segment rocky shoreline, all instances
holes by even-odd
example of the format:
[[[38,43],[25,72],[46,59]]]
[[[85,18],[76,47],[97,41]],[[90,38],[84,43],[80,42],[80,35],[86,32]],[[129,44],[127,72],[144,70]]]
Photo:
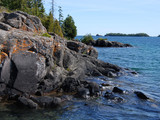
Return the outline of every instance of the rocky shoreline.
[[[128,44],[121,43],[116,41],[109,41],[105,39],[102,39],[98,38],[100,39],[90,41],[90,42],[86,44],[89,45],[96,47],[134,47],[132,45]]]
[[[125,44],[115,41],[101,40],[100,41],[99,39],[91,43],[92,46],[97,47],[133,47],[133,46],[129,44]]]
[[[58,36],[53,34],[51,38],[47,37],[43,37],[42,35],[47,32],[38,18],[20,11],[12,13],[0,13],[0,48],[1,52],[0,57],[0,65],[1,63],[0,72],[0,93],[1,101],[8,101],[13,100],[20,104],[21,104],[30,108],[34,108],[36,109],[46,107],[53,107],[59,105],[63,102],[72,99],[65,94],[71,94],[71,96],[87,99],[93,97],[97,97],[101,95],[101,87],[97,83],[85,80],[87,77],[104,76],[112,78],[113,77],[117,77],[126,74],[136,74],[136,72],[119,67],[119,66],[104,62],[97,59],[98,53],[95,48],[86,45],[80,42],[74,41],[69,41],[62,38]],[[111,95],[113,93],[106,93],[105,96]],[[136,92],[137,96],[141,93]]]

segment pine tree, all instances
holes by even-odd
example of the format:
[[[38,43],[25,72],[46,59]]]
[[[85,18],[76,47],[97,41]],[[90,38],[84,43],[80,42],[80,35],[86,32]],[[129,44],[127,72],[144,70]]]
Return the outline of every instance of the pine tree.
[[[28,2],[27,4],[28,0],[27,1],[25,0],[21,0],[21,4],[20,2],[21,6],[20,10],[21,10],[28,13],[29,11]]]
[[[26,12],[30,14],[35,15],[39,17],[43,17],[45,13],[45,10],[43,5],[42,0],[0,0],[0,6],[3,6],[9,9],[10,10],[20,10]]]
[[[63,13],[61,6],[59,6],[59,11],[58,9],[59,15],[59,24],[62,29],[63,20],[63,16],[62,11]]]
[[[49,13],[48,22],[49,22],[48,27],[48,32],[53,32],[53,29],[54,25],[53,24],[54,22],[52,13],[51,12]]]
[[[44,17],[45,15],[45,9],[43,5],[42,5],[40,10],[39,13],[39,17]]]
[[[62,26],[63,28],[63,34],[66,38],[71,39],[73,39],[77,34],[77,29],[74,22],[73,18],[69,15],[68,16],[64,21]]]
[[[57,19],[54,21],[54,25],[53,32],[61,37],[63,37],[62,29],[61,28]]]
[[[53,19],[55,17],[54,12],[54,0],[52,0],[52,2],[51,6],[52,4],[51,8],[51,12],[53,16]]]

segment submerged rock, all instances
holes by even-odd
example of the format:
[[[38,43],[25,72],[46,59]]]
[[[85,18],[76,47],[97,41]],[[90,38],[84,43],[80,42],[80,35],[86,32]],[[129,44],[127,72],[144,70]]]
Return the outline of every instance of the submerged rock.
[[[82,98],[88,99],[90,97],[90,93],[89,89],[85,88],[78,88],[77,95],[76,93],[77,97]]]
[[[145,100],[149,99],[145,94],[139,91],[135,91],[134,93],[136,94],[138,98]]]
[[[105,95],[103,96],[109,100],[111,100],[115,102],[123,102],[124,100],[124,99],[120,97],[115,95],[110,91],[106,91]]]
[[[112,92],[122,94],[125,92],[123,90],[117,87],[114,87],[112,91]]]
[[[100,94],[100,88],[98,84],[93,82],[90,82],[88,85],[88,86],[90,93],[91,96],[99,96]]]
[[[39,97],[31,97],[31,101],[32,100],[36,103],[41,107],[54,107],[60,105],[62,102],[61,98],[55,97],[46,96],[43,96]]]
[[[100,85],[105,86],[111,86],[111,85],[107,83],[103,83]]]
[[[20,97],[19,96],[18,101],[25,106],[33,109],[37,109],[38,108],[38,104],[32,101],[32,100],[25,97]]]

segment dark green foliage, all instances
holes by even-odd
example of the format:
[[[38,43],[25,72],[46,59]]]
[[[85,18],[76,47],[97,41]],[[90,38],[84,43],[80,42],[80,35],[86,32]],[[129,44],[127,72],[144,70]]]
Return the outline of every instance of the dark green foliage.
[[[44,6],[43,5],[42,0],[0,0],[0,6],[3,6],[10,10],[20,10],[26,12],[30,14],[35,15],[39,17],[43,17],[45,12]]]
[[[87,45],[94,41],[94,40],[91,34],[89,34],[82,37],[84,38],[81,38],[81,42],[87,44]]]
[[[99,38],[96,40],[109,40],[106,38]]]
[[[109,33],[104,36],[127,36],[127,34],[119,33]]]
[[[145,33],[142,33],[130,34],[116,33],[109,33],[104,36],[128,36],[141,37],[149,37],[149,35]]]
[[[46,27],[48,31],[49,32],[53,32],[54,25],[53,22],[54,24],[53,15],[50,11],[47,22],[48,23],[48,27],[47,25]]]
[[[60,37],[64,37],[63,36],[62,30],[59,24],[58,20],[55,20],[54,22],[53,29],[53,33],[54,33],[60,36]]]
[[[64,37],[66,37],[68,39],[74,39],[74,38],[77,34],[77,29],[74,22],[73,18],[69,15],[68,16],[64,21],[62,27]]]
[[[63,37],[62,29],[61,28],[59,24],[58,20],[54,20],[53,17],[53,15],[50,11],[49,16],[47,16],[43,22],[42,22],[44,26],[45,26],[48,31],[49,32],[54,33],[62,37]]]
[[[0,6],[0,12],[10,12],[10,10],[4,7]]]

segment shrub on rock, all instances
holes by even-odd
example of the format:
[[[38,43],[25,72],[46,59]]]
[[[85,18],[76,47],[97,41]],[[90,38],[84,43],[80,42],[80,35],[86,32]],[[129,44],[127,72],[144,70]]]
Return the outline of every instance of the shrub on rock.
[[[89,35],[85,35],[81,40],[81,42],[87,44],[87,45],[91,45],[92,42],[94,42],[94,40],[91,34],[87,34]]]

